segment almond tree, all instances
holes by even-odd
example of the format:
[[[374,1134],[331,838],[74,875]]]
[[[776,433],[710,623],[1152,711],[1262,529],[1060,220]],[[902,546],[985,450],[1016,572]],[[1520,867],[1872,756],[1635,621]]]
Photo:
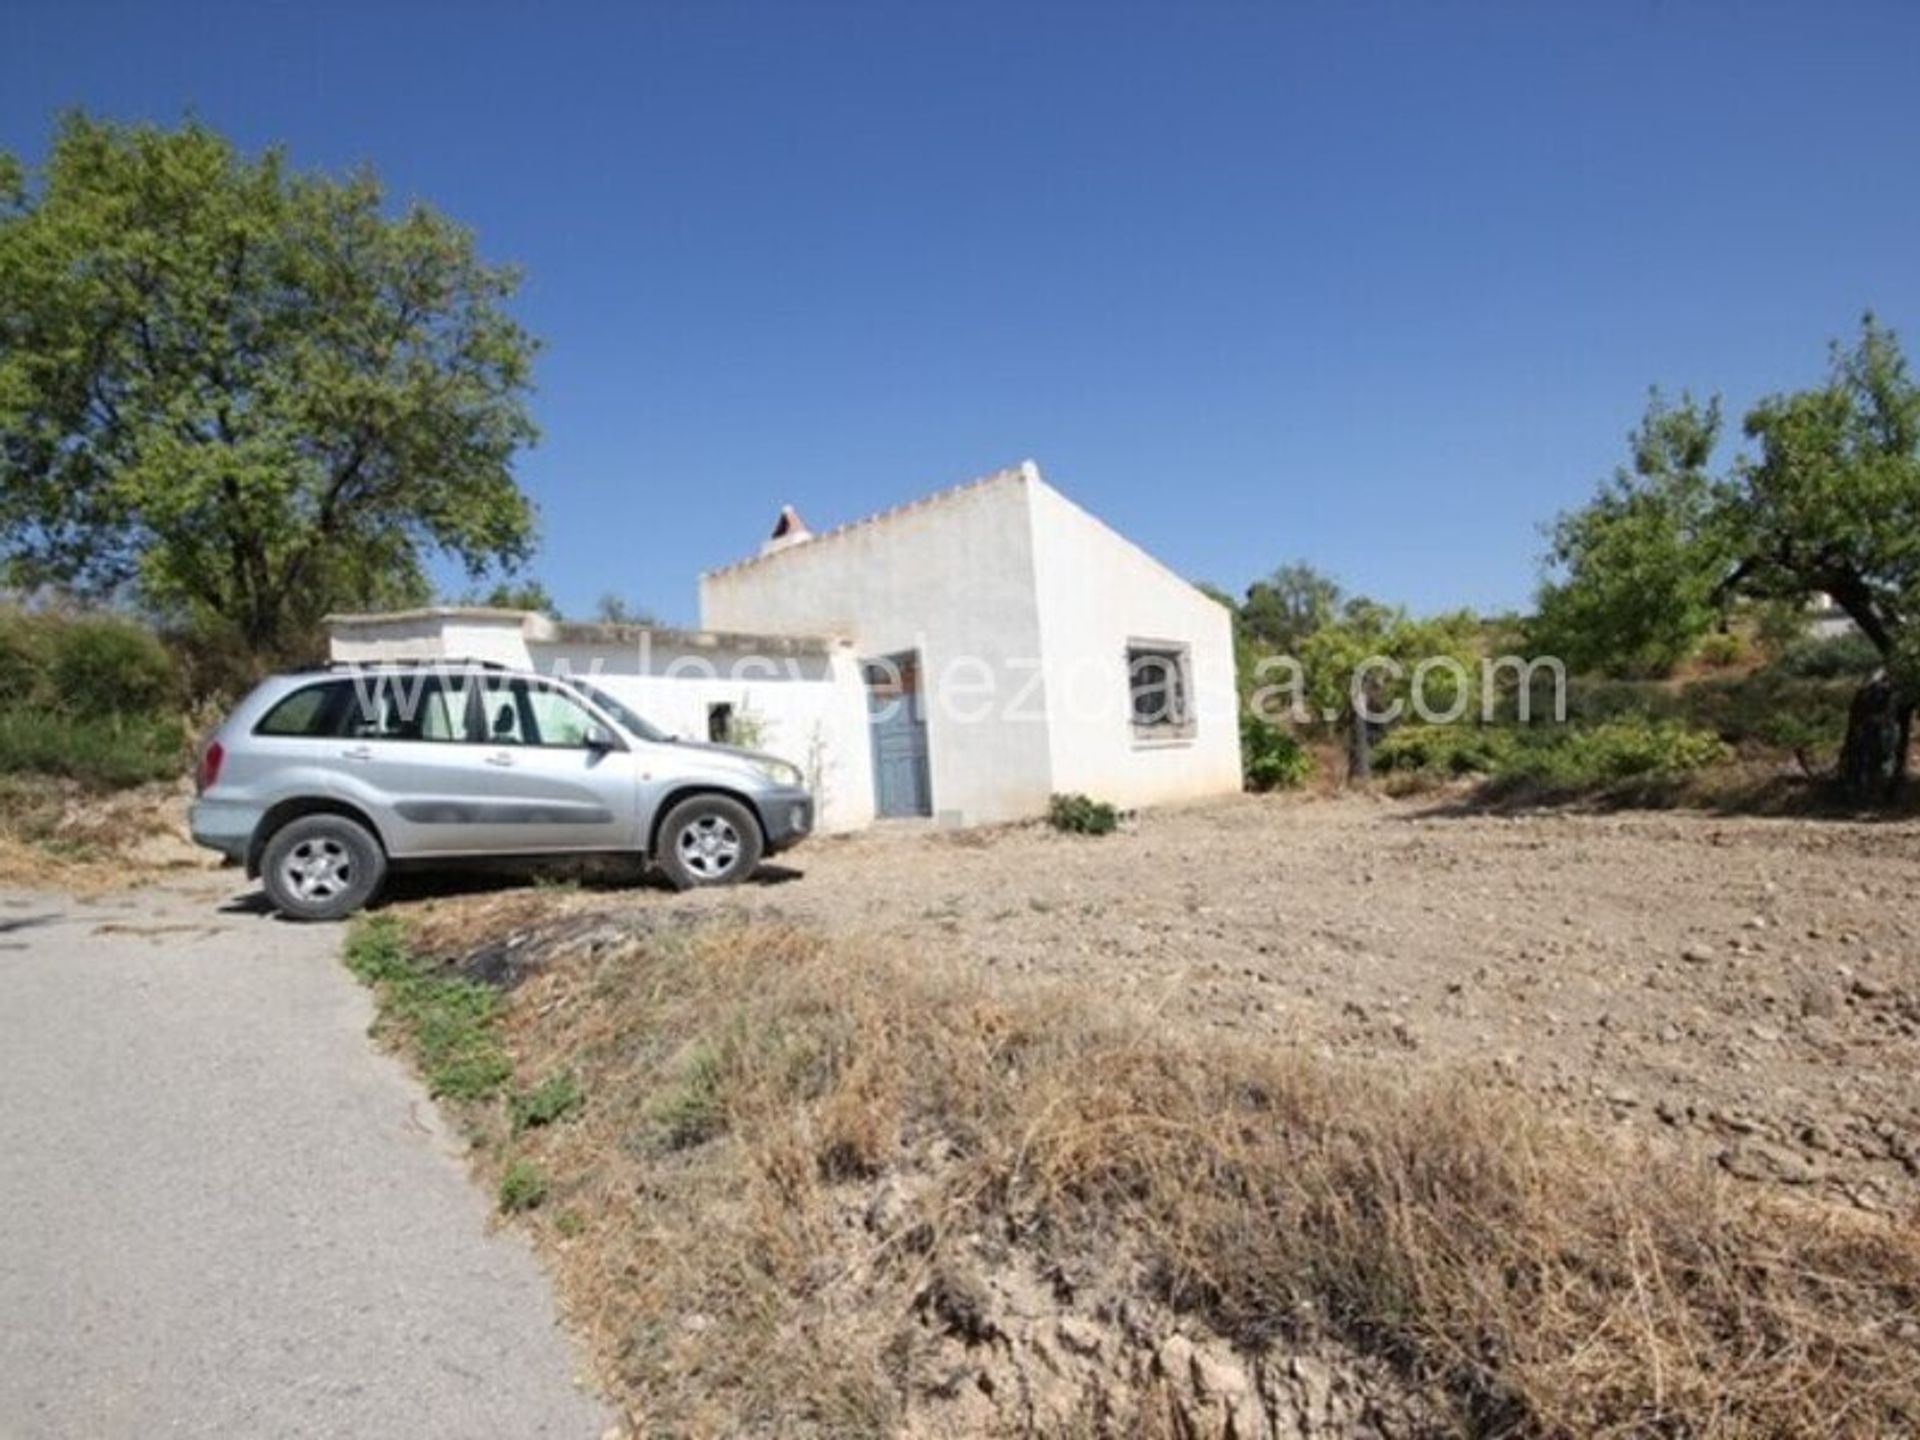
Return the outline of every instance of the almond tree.
[[[328,608],[426,597],[425,557],[436,550],[459,559],[474,578],[516,565],[530,549],[534,514],[511,474],[514,455],[536,436],[525,406],[533,341],[503,310],[517,277],[477,259],[469,233],[420,203],[392,213],[371,173],[338,178],[293,172],[278,148],[251,158],[199,123],[168,130],[66,117],[37,173],[0,152],[0,551],[10,583],[125,597],[267,656],[298,645]]]

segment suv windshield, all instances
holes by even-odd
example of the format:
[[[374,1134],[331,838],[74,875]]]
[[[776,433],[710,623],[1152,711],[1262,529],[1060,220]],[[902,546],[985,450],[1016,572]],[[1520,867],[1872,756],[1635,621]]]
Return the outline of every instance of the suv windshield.
[[[628,707],[604,691],[595,687],[573,682],[579,692],[608,714],[624,729],[638,739],[653,742],[664,742],[668,737]]]

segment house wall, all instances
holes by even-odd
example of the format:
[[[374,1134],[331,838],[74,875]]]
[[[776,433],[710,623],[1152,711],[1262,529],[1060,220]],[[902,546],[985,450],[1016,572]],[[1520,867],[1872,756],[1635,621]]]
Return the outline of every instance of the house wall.
[[[430,659],[472,659],[523,667],[530,661],[526,635],[528,617],[519,612],[465,613],[451,609],[444,611],[423,610],[378,617],[356,617],[330,622],[330,657],[337,661],[352,663]]]
[[[846,636],[859,659],[919,650],[926,684],[929,763],[933,811],[945,822],[971,824],[1029,816],[1044,810],[1052,783],[1034,582],[1033,533],[1026,500],[1034,472],[1023,466],[701,577],[701,621],[709,629]],[[862,748],[859,759],[870,768],[870,751]]]
[[[1050,708],[1050,763],[1055,791],[1084,793],[1128,808],[1238,791],[1242,781],[1231,619],[1228,611],[1044,483],[1031,485],[1031,516],[1042,655]],[[1191,739],[1143,741],[1133,731],[1126,652],[1130,643],[1165,642],[1188,646],[1195,718]]]

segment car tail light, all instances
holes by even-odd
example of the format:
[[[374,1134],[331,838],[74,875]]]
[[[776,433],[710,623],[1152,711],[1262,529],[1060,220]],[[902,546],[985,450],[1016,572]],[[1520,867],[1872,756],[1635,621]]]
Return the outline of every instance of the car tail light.
[[[197,789],[203,793],[217,782],[224,756],[224,749],[217,739],[208,743],[201,755],[197,775]]]

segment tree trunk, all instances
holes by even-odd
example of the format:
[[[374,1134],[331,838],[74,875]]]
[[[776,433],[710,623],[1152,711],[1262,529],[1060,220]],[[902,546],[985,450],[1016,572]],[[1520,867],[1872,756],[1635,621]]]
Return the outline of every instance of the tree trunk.
[[[1349,785],[1369,782],[1371,778],[1372,725],[1357,711],[1350,716],[1348,740]]]
[[[1905,783],[1914,704],[1911,698],[1901,694],[1886,674],[1880,674],[1863,683],[1850,704],[1847,729],[1840,757],[1839,774],[1842,791],[1852,800],[1869,803],[1882,803],[1897,799]]]

